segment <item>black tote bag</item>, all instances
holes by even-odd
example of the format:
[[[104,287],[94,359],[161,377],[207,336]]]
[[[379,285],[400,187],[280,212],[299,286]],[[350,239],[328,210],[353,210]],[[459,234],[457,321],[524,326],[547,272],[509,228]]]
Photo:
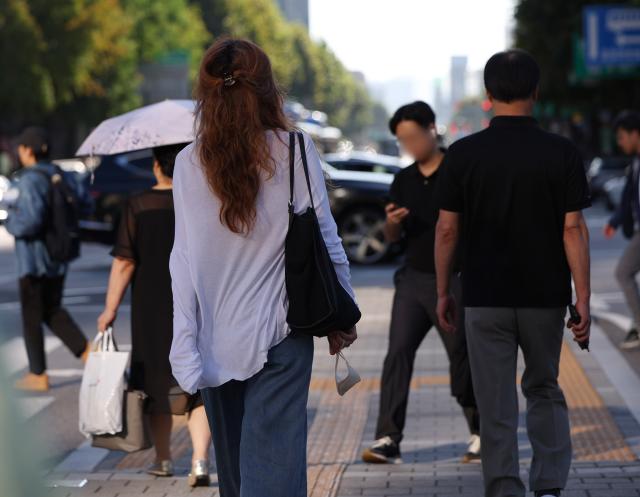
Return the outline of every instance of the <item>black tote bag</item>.
[[[323,337],[336,330],[348,331],[360,320],[361,314],[357,305],[339,282],[322,235],[317,217],[312,193],[304,142],[303,133],[290,133],[289,139],[290,172],[289,227],[285,243],[285,279],[289,302],[287,321],[292,331],[319,337]],[[297,134],[311,206],[302,213],[296,215],[294,206],[295,162],[295,140]]]

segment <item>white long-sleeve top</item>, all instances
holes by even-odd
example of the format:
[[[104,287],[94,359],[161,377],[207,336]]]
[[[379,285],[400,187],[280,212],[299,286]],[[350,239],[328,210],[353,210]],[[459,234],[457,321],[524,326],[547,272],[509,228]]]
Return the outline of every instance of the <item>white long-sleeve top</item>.
[[[202,388],[219,386],[233,379],[241,381],[249,378],[261,370],[266,362],[268,350],[282,341],[289,333],[286,317],[288,302],[285,284],[284,245],[288,227],[289,169],[288,133],[267,131],[267,139],[276,165],[275,176],[263,181],[257,200],[257,218],[249,235],[235,234],[219,221],[220,201],[210,190],[196,152],[197,143],[189,145],[177,156],[174,173],[175,239],[170,261],[174,304],[174,328],[170,359],[174,376],[185,391],[192,393]],[[315,208],[324,240],[342,286],[354,297],[350,281],[349,265],[331,213],[320,159],[312,140],[305,134],[305,143]],[[310,202],[298,145],[296,140],[294,203],[296,213],[306,210]]]

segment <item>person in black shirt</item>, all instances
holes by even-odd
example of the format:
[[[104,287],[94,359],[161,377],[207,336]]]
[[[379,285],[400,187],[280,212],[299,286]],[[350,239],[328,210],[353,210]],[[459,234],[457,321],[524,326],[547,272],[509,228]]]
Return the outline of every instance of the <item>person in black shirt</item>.
[[[450,280],[458,239],[461,238],[464,313],[473,384],[481,418],[482,462],[486,497],[525,497],[525,488],[520,478],[517,436],[518,418],[516,375],[518,347],[522,349],[525,362],[522,389],[527,401],[527,429],[533,452],[529,486],[537,497],[558,496],[566,484],[572,454],[567,407],[564,396],[557,382],[565,316],[572,297],[571,275],[574,279],[580,323],[569,322],[577,342],[588,341],[590,326],[589,240],[587,227],[581,211],[591,205],[583,162],[576,148],[569,140],[542,130],[531,116],[537,92],[539,68],[532,56],[520,50],[509,50],[492,56],[484,69],[485,86],[496,116],[487,129],[458,141],[451,146],[443,163],[440,193],[440,213],[436,234],[436,266],[438,281],[438,317],[443,328],[450,331],[456,328],[456,297],[450,294]]]
[[[390,121],[390,129],[407,152],[417,161],[397,174],[391,187],[384,234],[389,241],[397,241],[404,235],[407,245],[406,263],[397,272],[394,279],[396,288],[393,305],[389,337],[389,346],[382,373],[380,406],[375,443],[363,452],[363,461],[375,463],[399,462],[400,458],[399,444],[402,440],[410,385],[416,352],[428,331],[435,325],[445,346],[450,361],[451,393],[462,407],[472,435],[463,461],[479,460],[480,454],[479,421],[474,397],[462,320],[459,321],[460,331],[456,333],[445,333],[438,325],[435,312],[437,297],[434,258],[434,245],[435,229],[438,216],[437,191],[440,175],[439,170],[444,154],[438,145],[435,127],[435,115],[430,106],[423,102],[414,102],[400,108]],[[452,276],[453,291],[459,291],[460,285],[458,276]]]
[[[111,254],[114,258],[108,284],[105,307],[97,321],[97,330],[101,332],[114,325],[127,288],[131,285],[131,359],[128,388],[142,390],[148,396],[145,407],[155,448],[155,461],[146,472],[157,477],[171,477],[174,472],[171,456],[172,409],[171,404],[172,390],[176,390],[177,382],[173,375],[169,358],[173,337],[173,296],[169,262],[174,241],[175,223],[173,188],[173,174],[176,157],[187,143],[158,146],[153,148],[153,173],[157,183],[153,188],[130,197],[124,205],[115,243]],[[210,482],[208,457],[211,443],[211,434],[201,395],[197,393],[192,395],[183,394],[186,402],[187,425],[193,448],[191,471],[188,476],[188,486],[208,486]]]

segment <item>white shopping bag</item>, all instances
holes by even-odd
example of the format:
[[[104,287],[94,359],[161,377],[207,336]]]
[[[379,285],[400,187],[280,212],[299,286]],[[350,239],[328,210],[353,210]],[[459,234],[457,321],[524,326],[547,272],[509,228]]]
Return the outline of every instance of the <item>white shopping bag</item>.
[[[104,332],[100,332],[95,339],[84,370],[80,392],[79,403],[79,429],[85,436],[118,433],[122,431],[123,403],[124,393],[126,388],[125,375],[130,353],[118,351],[113,338],[113,332],[110,327]]]

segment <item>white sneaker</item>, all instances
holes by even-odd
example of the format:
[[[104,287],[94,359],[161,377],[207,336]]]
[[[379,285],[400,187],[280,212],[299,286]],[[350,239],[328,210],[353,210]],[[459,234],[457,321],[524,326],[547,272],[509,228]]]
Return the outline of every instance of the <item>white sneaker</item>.
[[[363,462],[378,464],[398,464],[402,463],[399,447],[390,437],[386,436],[375,441],[372,446],[364,450],[362,456]]]
[[[462,460],[463,463],[479,462],[481,458],[481,444],[480,437],[474,434],[469,439],[467,451],[463,457]]]
[[[626,336],[624,340],[620,345],[621,348],[627,350],[635,348],[640,347],[640,335],[635,328],[629,331]]]

